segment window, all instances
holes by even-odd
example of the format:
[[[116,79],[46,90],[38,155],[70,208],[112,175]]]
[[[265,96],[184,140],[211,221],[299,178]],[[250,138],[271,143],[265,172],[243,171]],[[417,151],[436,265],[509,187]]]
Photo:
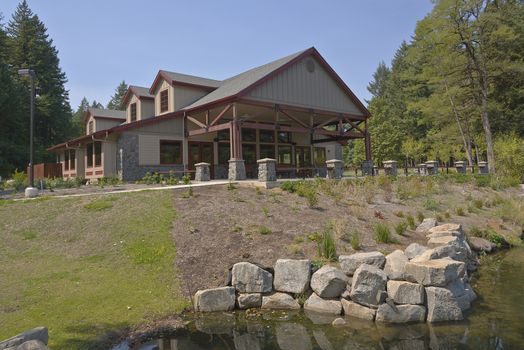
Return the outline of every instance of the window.
[[[99,141],[98,141],[94,143],[94,159],[95,167],[103,165],[102,164],[102,143]]]
[[[254,144],[243,144],[242,147],[242,154],[245,164],[256,164],[257,159],[256,158],[256,145]]]
[[[230,150],[229,143],[219,143],[218,146],[218,163],[221,165],[225,165],[229,164],[230,154]]]
[[[90,122],[89,120],[88,127],[88,134],[92,134],[94,131],[94,124],[92,120]]]
[[[273,130],[260,130],[260,142],[263,143],[274,143],[275,141],[275,134]]]
[[[311,156],[310,147],[306,147],[297,146],[295,149],[296,164],[300,167],[304,167],[311,166]]]
[[[130,121],[133,122],[137,120],[137,107],[136,103],[132,103],[130,106]]]
[[[229,136],[230,131],[229,129],[225,129],[217,132],[217,137],[219,141],[230,141],[230,134]]]
[[[182,155],[182,144],[180,141],[162,140],[160,142],[160,164],[183,164]]]
[[[291,146],[278,146],[278,164],[282,164],[291,165],[292,163],[292,150]]]
[[[169,106],[168,101],[168,91],[167,89],[160,92],[160,112],[162,113],[168,111]]]
[[[93,167],[93,145],[94,144],[90,143],[86,145],[86,149],[87,167],[89,168]]]
[[[242,141],[245,142],[256,142],[256,130],[254,129],[242,128]]]
[[[316,166],[323,166],[325,165],[326,157],[326,153],[325,148],[321,147],[315,147],[314,150],[314,161]]]
[[[260,159],[269,158],[274,159],[275,157],[275,149],[274,145],[260,145]]]
[[[278,134],[278,142],[281,143],[291,143],[291,133],[289,132],[279,131]]]
[[[70,150],[69,152],[70,166],[70,170],[75,170],[76,160],[75,154],[75,150]]]
[[[65,171],[69,170],[69,152],[67,149],[64,153],[64,169]]]

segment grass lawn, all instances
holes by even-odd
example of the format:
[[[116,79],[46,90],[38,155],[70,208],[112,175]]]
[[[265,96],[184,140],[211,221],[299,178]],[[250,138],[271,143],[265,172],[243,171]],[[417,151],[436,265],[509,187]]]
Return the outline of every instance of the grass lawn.
[[[104,348],[103,337],[109,333],[116,332],[158,316],[181,311],[189,303],[180,293],[174,266],[175,249],[171,237],[172,223],[176,215],[172,201],[172,191],[146,191],[137,193],[66,198],[41,198],[32,201],[16,202],[0,202],[0,339],[4,339],[35,326],[48,326],[50,335],[50,347],[54,349],[83,349]]]

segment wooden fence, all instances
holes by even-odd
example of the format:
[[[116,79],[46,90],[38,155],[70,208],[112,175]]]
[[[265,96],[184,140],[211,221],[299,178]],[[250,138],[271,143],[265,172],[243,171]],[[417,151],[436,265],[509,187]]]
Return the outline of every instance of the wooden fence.
[[[53,178],[63,177],[62,176],[62,167],[61,163],[40,163],[34,165],[34,179]],[[27,169],[27,173],[29,174],[29,166]]]

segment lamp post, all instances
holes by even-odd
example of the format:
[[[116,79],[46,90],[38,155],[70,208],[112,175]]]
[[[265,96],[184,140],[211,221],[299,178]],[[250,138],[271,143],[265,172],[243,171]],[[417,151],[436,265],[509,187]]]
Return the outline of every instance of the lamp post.
[[[17,73],[21,76],[28,76],[30,79],[30,83],[31,87],[30,92],[30,152],[29,175],[29,187],[25,191],[26,197],[34,197],[38,195],[38,189],[34,188],[34,178],[33,149],[34,120],[34,110],[35,88],[35,82],[34,82],[36,75],[34,70],[30,69],[19,69]]]

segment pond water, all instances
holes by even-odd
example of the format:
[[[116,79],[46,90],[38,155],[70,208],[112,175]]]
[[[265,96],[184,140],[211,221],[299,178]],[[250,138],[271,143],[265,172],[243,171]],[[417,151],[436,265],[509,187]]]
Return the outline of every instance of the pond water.
[[[415,324],[396,326],[387,326],[350,318],[346,326],[335,328],[330,323],[334,318],[316,314],[280,312],[265,312],[254,317],[242,312],[214,314],[189,319],[190,323],[187,330],[163,336],[133,348],[143,350],[186,350],[190,349],[241,350],[276,349],[289,350],[320,349],[324,350],[339,349],[524,349],[524,249],[519,248],[491,256],[486,259],[476,275],[473,285],[479,296],[472,308],[465,316],[465,320],[460,322],[430,325],[424,324]],[[130,349],[126,344],[120,344],[119,350]]]

